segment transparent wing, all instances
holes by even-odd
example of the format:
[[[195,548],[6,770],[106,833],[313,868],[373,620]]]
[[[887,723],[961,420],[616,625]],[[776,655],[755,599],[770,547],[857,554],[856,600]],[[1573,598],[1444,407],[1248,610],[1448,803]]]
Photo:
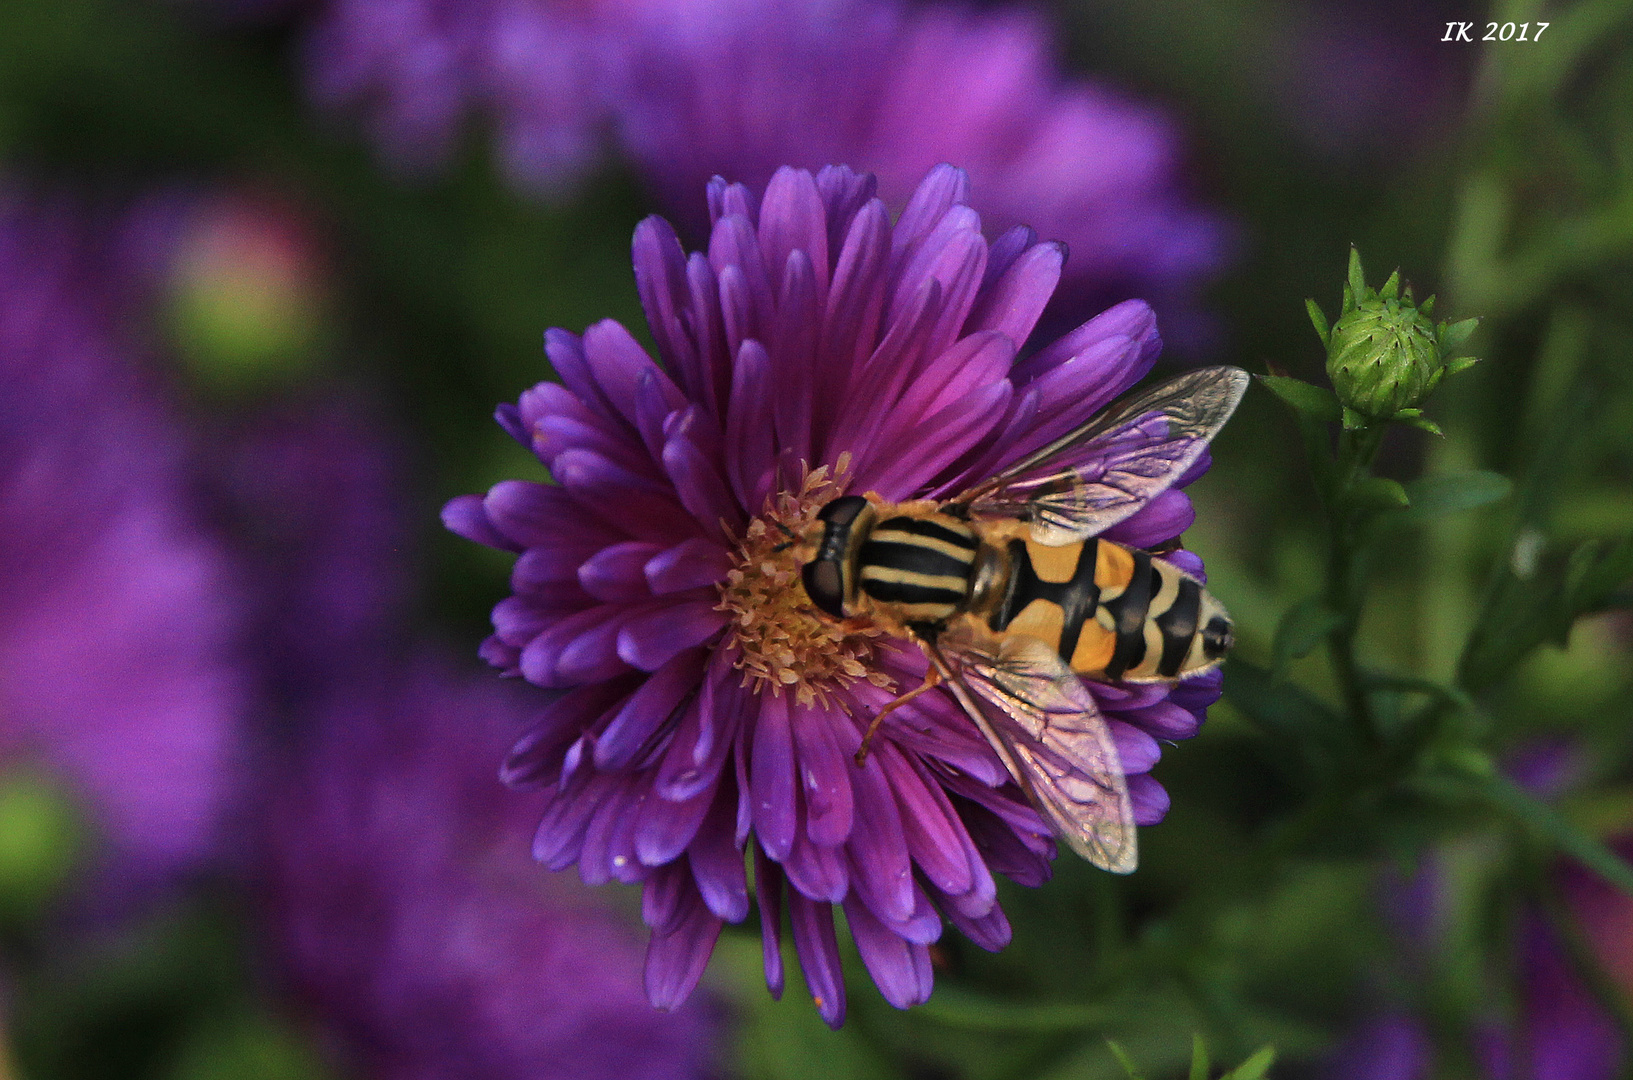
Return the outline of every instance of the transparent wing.
[[[955,624],[935,642],[923,642],[926,652],[954,695],[1053,830],[1072,850],[1098,867],[1117,873],[1132,873],[1138,860],[1132,806],[1118,753],[1106,723],[1086,688],[1045,643],[1027,637],[1000,637]]]
[[[1208,367],[1187,372],[1125,402],[1115,404],[1089,422],[951,501],[977,516],[1031,521],[1033,538],[1042,544],[1062,545],[1089,538],[1122,521],[1167,489],[1194,463],[1234,411],[1250,380],[1247,372],[1231,367]]]

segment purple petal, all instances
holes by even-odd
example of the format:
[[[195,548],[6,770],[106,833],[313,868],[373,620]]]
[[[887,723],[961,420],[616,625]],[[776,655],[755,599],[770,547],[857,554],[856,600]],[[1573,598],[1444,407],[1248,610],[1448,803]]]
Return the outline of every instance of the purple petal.
[[[593,375],[586,356],[582,338],[560,328],[550,328],[545,333],[544,338],[546,354],[562,383],[581,403],[615,428],[623,423],[618,411],[606,397]]]
[[[687,435],[684,427],[669,438],[662,451],[663,464],[684,507],[703,528],[706,533],[725,540],[742,527],[743,517],[740,508],[716,466]]]
[[[908,943],[878,921],[863,903],[851,898],[844,905],[848,924],[862,960],[886,1001],[901,1010],[922,1003],[931,995],[933,978],[927,946]]]
[[[684,650],[701,645],[726,625],[727,615],[715,610],[716,601],[711,598],[689,602],[664,604],[630,618],[619,633],[616,644],[617,654],[633,667],[647,671],[654,671]]]
[[[604,518],[614,520],[634,538],[665,545],[674,543],[677,539],[698,534],[699,524],[674,500],[672,492],[627,471],[605,458],[584,450],[570,450],[558,456],[552,466],[556,478],[579,503]]]
[[[967,837],[940,785],[931,780],[890,742],[881,740],[875,748],[899,805],[904,832],[913,860],[932,884],[943,892],[958,896],[969,892],[973,884],[970,862],[965,852]]]
[[[839,255],[823,323],[824,362],[818,385],[838,394],[853,383],[857,373],[876,343],[884,307],[884,282],[888,267],[890,232],[888,215],[882,203],[875,199],[864,206],[850,226]]]
[[[655,595],[714,585],[725,578],[732,566],[730,554],[717,543],[699,538],[690,538],[655,555],[643,568],[649,588]]]
[[[1156,740],[1145,731],[1116,719],[1108,719],[1107,723],[1118,752],[1120,761],[1125,775],[1147,773],[1160,757],[1161,750]]]
[[[984,290],[963,330],[966,334],[988,329],[1002,332],[1018,347],[1025,342],[1052,296],[1059,281],[1066,256],[1064,245],[1058,242],[1031,245]],[[995,246],[988,259],[989,275],[993,261],[1001,257]]]
[[[616,771],[625,769],[634,764],[648,744],[663,731],[680,708],[697,694],[707,655],[702,649],[689,649],[678,654],[655,671],[630,698],[602,732],[595,746],[595,762],[599,768]]]
[[[691,298],[687,312],[699,354],[698,388],[692,396],[700,400],[711,415],[718,419],[723,413],[730,386],[730,362],[734,352],[728,347],[723,319],[720,290],[716,276],[706,257],[700,253],[694,253],[688,258],[686,269]]]
[[[754,227],[746,217],[729,216],[720,220],[712,230],[709,249],[709,261],[722,286],[722,302],[725,309],[725,293],[728,276],[734,280],[736,288],[747,305],[748,324],[738,328],[743,338],[757,337],[772,324],[776,307],[773,288]],[[741,339],[733,339],[732,310],[723,310],[727,320],[728,343],[736,347]],[[781,273],[780,263],[775,269]]]
[[[1149,370],[1160,350],[1161,342],[1157,332],[1155,315],[1148,304],[1140,300],[1127,300],[1094,317],[1016,366],[1015,377],[1018,382],[1026,382],[1037,378],[1109,340],[1123,340],[1133,342],[1126,371],[1106,372],[1106,385],[1122,379],[1121,385],[1102,390],[1104,397],[1094,402],[1092,411],[1098,411],[1118,393],[1138,380]]]
[[[723,924],[721,920],[710,913],[696,893],[689,890],[683,898],[680,916],[664,932],[654,931],[648,950],[645,972],[645,984],[649,999],[655,1007],[667,1010],[678,1008],[689,996],[703,973]]]
[[[553,870],[563,869],[577,861],[589,821],[601,803],[613,790],[612,784],[592,776],[587,779],[574,779],[564,789],[553,792],[534,835],[532,846],[533,859]]]
[[[846,1002],[837,942],[829,904],[809,900],[795,891],[787,894],[793,938],[809,990],[823,1020],[836,1031],[843,1024]]]
[[[527,547],[548,545],[563,540],[562,527],[573,529],[583,516],[581,509],[568,492],[558,487],[529,481],[511,480],[497,483],[483,499],[483,507],[493,528],[516,545]],[[581,537],[588,533],[608,543],[617,538],[592,524],[577,529]]]
[[[1200,675],[1186,679],[1173,688],[1169,701],[1197,715],[1199,723],[1202,711],[1218,700],[1222,693],[1223,671],[1217,667]]]
[[[1189,498],[1184,492],[1171,488],[1160,494],[1131,516],[1103,533],[1104,538],[1133,547],[1152,548],[1178,537],[1195,521],[1195,511]]]
[[[515,743],[500,770],[500,779],[512,787],[525,788],[554,783],[560,768],[560,758],[570,744],[599,717],[620,704],[633,688],[631,682],[621,680],[596,683],[566,692],[541,711],[531,728]]]
[[[735,367],[726,427],[728,474],[739,505],[757,513],[771,489],[775,474],[776,451],[773,424],[773,397],[775,393],[770,376],[771,362],[764,349],[756,340],[743,342]]]
[[[991,243],[983,290],[991,289],[994,285],[1010,268],[1021,255],[1038,244],[1038,233],[1027,225],[1015,225],[1007,230]]]
[[[813,373],[818,361],[817,351],[821,300],[810,259],[801,251],[794,251],[788,257],[783,277],[782,302],[771,350],[771,378],[776,388],[773,409],[778,449],[796,461],[811,461],[811,434],[813,409],[826,409],[827,402],[816,402],[812,395]]]
[[[606,399],[631,426],[638,429],[638,389],[644,378],[654,380],[663,398],[671,409],[684,407],[686,399],[623,325],[612,319],[605,319],[589,326],[583,336],[583,352],[588,366]]]
[[[1148,773],[1128,777],[1128,788],[1133,807],[1135,824],[1142,826],[1155,825],[1164,818],[1170,806],[1170,797],[1164,788]]]
[[[1120,711],[1115,714],[1118,720],[1141,729],[1157,739],[1178,740],[1191,738],[1198,732],[1198,720],[1195,714],[1170,699],[1138,710]]]
[[[676,859],[692,845],[717,795],[716,787],[710,785],[702,788],[687,799],[674,800],[663,797],[657,791],[640,806],[640,818],[634,834],[634,851],[643,866],[661,866]],[[694,710],[698,707],[694,702],[689,709]]]
[[[767,858],[762,848],[756,844],[754,851],[754,873],[757,905],[760,911],[763,963],[766,982],[771,998],[780,1000],[784,985],[784,973],[781,951],[783,880],[781,872],[777,865]]]
[[[986,915],[972,918],[952,908],[947,909],[947,917],[954,927],[980,948],[990,952],[998,952],[1008,945],[1012,936],[1011,927],[1002,908],[994,905]]]
[[[909,199],[895,227],[894,244],[896,252],[909,252],[934,228],[954,205],[966,203],[969,193],[968,177],[963,170],[947,164],[941,164],[934,167],[919,184]]]
[[[902,269],[892,288],[890,311],[909,300],[927,280],[937,280],[941,285],[942,307],[935,322],[926,333],[922,349],[926,355],[937,355],[953,343],[969,315],[979,289],[987,257],[987,245],[980,231],[979,219],[973,210],[960,206],[952,209],[933,233],[925,239]]]
[[[635,882],[644,871],[635,855],[634,833],[640,819],[640,807],[647,799],[647,792],[628,782],[613,785],[593,816],[586,830],[578,858],[580,879],[587,885],[598,886],[615,879],[627,882]]]
[[[877,188],[876,178],[872,174],[858,173],[846,166],[830,166],[822,167],[816,177],[816,185],[823,201],[828,230],[828,249],[830,254],[838,252],[844,239],[850,231],[854,218],[866,204],[875,199]]]
[[[936,477],[960,458],[991,436],[993,429],[1001,422],[1013,392],[1011,384],[1003,381],[982,389],[926,418],[921,427],[921,437],[897,459],[899,471],[892,476],[879,478],[878,490],[885,498],[900,499],[933,486]]]
[[[587,593],[599,600],[608,603],[628,603],[647,599],[650,595],[644,572],[645,564],[659,551],[658,546],[638,541],[629,541],[606,547],[584,561],[577,569],[576,577]],[[535,573],[542,573],[549,567],[540,567]],[[529,552],[543,552],[548,549],[538,548]],[[538,580],[555,580],[548,577],[542,577]]]
[[[797,892],[813,900],[837,902],[843,899],[849,890],[850,877],[843,849],[813,844],[803,830],[797,830],[792,848],[782,863],[784,874]]]
[[[684,860],[657,867],[644,883],[642,894],[642,921],[653,930],[663,930],[673,926],[681,916],[684,898],[692,889],[692,878]]]
[[[760,842],[772,859],[782,862],[792,850],[797,823],[795,759],[788,698],[783,695],[761,697],[758,716],[754,724],[750,788],[753,825]]]
[[[749,906],[743,849],[734,843],[732,831],[733,801],[723,794],[715,800],[708,816],[688,851],[688,859],[701,896],[711,912],[721,919],[736,923],[746,918]]]
[[[779,168],[767,185],[761,204],[759,227],[759,239],[765,266],[780,268],[787,264],[793,252],[803,252],[814,274],[815,294],[820,303],[826,297],[829,262],[826,212],[814,178],[808,171],[784,166]],[[787,297],[785,292],[780,298],[786,305]]]
[[[1163,558],[1170,563],[1205,584],[1207,579],[1206,572],[1202,558],[1194,552],[1181,548],[1164,553]]]
[[[836,742],[833,730],[841,724],[849,726],[847,717],[818,707],[796,708],[792,720],[792,729],[797,756],[798,768],[806,809],[806,830],[810,840],[817,845],[830,847],[843,843],[851,833],[853,818],[853,802],[849,774],[853,760]]]
[[[695,392],[705,383],[697,351],[683,332],[679,312],[687,308],[690,298],[685,255],[673,228],[661,218],[652,215],[640,222],[635,231],[632,245],[633,263],[638,294],[660,356],[687,389]]]
[[[447,529],[464,538],[489,547],[516,552],[523,550],[523,546],[504,536],[491,524],[485,510],[483,496],[471,494],[456,497],[445,504],[440,518]]]
[[[893,792],[876,757],[870,755],[860,767],[852,769],[852,783],[859,815],[866,827],[853,830],[847,845],[857,871],[853,883],[864,901],[881,918],[890,922],[903,922],[912,916],[914,909],[914,885],[905,834]]]
[[[617,651],[618,635],[629,609],[617,606],[599,605],[560,620],[525,646],[521,658],[522,673],[528,681],[546,688],[564,688],[609,678],[628,671],[628,667],[619,657]]]
[[[718,693],[722,674],[718,669],[725,668],[730,678],[730,667],[721,663],[721,654],[716,653],[710,664],[717,670],[704,674],[697,707],[684,714],[660,762],[654,786],[661,798],[682,802],[715,783],[736,733],[737,723],[736,711],[742,703],[739,695]]]

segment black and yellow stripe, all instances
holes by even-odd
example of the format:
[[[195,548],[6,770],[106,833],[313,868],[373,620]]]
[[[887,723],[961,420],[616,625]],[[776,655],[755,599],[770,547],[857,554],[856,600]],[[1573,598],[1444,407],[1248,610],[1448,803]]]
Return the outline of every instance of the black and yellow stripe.
[[[1211,639],[1218,636],[1214,604],[1197,581],[1151,554],[1094,538],[1077,545],[1045,547],[1032,541],[1013,540],[1009,542],[1010,579],[1006,593],[987,619],[993,631],[1021,633],[1052,643],[1061,657],[1079,674],[1111,680],[1172,679],[1210,664],[1222,653]],[[1206,643],[1200,639],[1204,623],[1214,632]]]
[[[945,621],[961,611],[968,596],[979,542],[973,531],[954,520],[936,521],[900,515],[877,522],[859,551],[858,588],[873,600],[894,605],[903,620],[911,623]]]

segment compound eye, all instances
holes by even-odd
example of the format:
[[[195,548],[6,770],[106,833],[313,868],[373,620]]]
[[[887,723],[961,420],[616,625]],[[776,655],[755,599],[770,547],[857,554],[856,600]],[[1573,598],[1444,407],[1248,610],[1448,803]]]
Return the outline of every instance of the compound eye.
[[[839,564],[833,560],[823,559],[806,564],[802,569],[801,574],[807,594],[813,603],[822,611],[836,619],[844,618],[843,603],[843,576]]]
[[[868,504],[865,497],[852,495],[836,498],[825,505],[817,515],[818,520],[840,526],[849,526]]]

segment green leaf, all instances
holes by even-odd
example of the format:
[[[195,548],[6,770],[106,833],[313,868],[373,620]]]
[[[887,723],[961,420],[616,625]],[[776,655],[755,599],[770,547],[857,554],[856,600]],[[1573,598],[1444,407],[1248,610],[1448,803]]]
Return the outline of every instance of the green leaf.
[[[1410,410],[1414,415],[1406,415],[1408,410],[1404,410],[1391,419],[1397,422],[1418,428],[1438,437],[1444,437],[1444,431],[1434,422],[1418,414],[1418,410]]]
[[[1420,519],[1487,506],[1507,498],[1514,488],[1511,480],[1502,474],[1483,470],[1476,470],[1423,477],[1406,484],[1405,493],[1410,498],[1412,519]]]
[[[1597,839],[1561,815],[1556,809],[1533,796],[1500,772],[1493,770],[1468,770],[1427,782],[1427,786],[1444,794],[1456,794],[1459,788],[1481,800],[1559,851],[1574,858],[1623,893],[1633,897],[1633,867]]]
[[[1340,763],[1352,758],[1358,749],[1354,744],[1352,726],[1345,723],[1326,705],[1294,683],[1274,681],[1271,672],[1235,657],[1226,661],[1225,698],[1268,736],[1277,747],[1293,751],[1298,759],[1289,766],[1289,774],[1317,788],[1326,782]]]
[[[1320,598],[1306,598],[1289,609],[1280,620],[1274,637],[1272,671],[1274,677],[1279,678],[1290,660],[1305,657],[1344,622],[1343,615],[1326,606]]]
[[[1459,681],[1465,688],[1476,691],[1505,676],[1533,649],[1547,640],[1563,646],[1577,617],[1602,610],[1625,599],[1625,587],[1633,578],[1633,534],[1618,539],[1590,541],[1576,547],[1567,557],[1544,552],[1519,565],[1518,557],[1503,572],[1485,604],[1468,639],[1459,666]]]
[[[1328,345],[1330,338],[1330,326],[1328,321],[1320,307],[1314,299],[1306,299],[1306,305],[1308,314],[1317,333],[1324,346]]]
[[[1106,1043],[1112,1054],[1124,1070],[1130,1080],[1144,1080],[1143,1076],[1138,1072],[1136,1067],[1130,1058],[1120,1045],[1108,1038]]]
[[[1200,1033],[1193,1033],[1192,1057],[1188,1080],[1208,1080],[1211,1069],[1211,1063],[1205,1041]]]
[[[1263,1080],[1275,1059],[1275,1048],[1267,1045],[1256,1052],[1239,1066],[1222,1076],[1219,1080]]]
[[[1360,511],[1378,511],[1407,507],[1412,501],[1406,490],[1399,482],[1383,477],[1368,477],[1353,486],[1346,495],[1346,502],[1352,509]]]
[[[1366,291],[1364,273],[1360,256],[1357,247],[1351,246],[1347,271],[1347,287],[1355,305],[1359,305],[1365,297]]]
[[[1438,337],[1443,353],[1448,354],[1454,352],[1464,344],[1478,326],[1480,318],[1472,318],[1444,326],[1440,329]]]
[[[1285,403],[1302,413],[1323,421],[1335,421],[1341,418],[1341,409],[1336,395],[1330,390],[1287,376],[1264,375],[1258,377],[1261,383]]]

